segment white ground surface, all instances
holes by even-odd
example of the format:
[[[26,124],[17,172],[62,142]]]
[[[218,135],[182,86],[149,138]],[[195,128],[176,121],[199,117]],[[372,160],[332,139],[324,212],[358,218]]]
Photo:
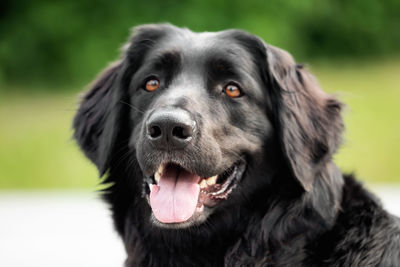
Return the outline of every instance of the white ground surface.
[[[0,266],[7,267],[56,267],[72,266],[81,267],[123,266],[125,252],[121,241],[114,231],[107,207],[98,198],[96,193],[80,192],[0,192]],[[394,214],[400,216],[400,186],[369,186],[380,196],[385,207]]]

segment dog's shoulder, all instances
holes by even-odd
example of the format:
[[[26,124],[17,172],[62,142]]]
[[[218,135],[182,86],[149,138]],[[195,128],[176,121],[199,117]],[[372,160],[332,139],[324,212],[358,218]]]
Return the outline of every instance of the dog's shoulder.
[[[393,227],[395,227],[393,234],[389,237],[388,237],[390,241],[388,242],[387,246],[384,250],[379,266],[400,266],[400,219],[396,217],[392,217],[395,221]]]
[[[379,200],[351,175],[345,175],[341,207],[334,227],[320,239],[325,245],[319,247],[325,250],[319,254],[328,256],[322,261],[331,266],[400,266],[400,222],[398,218],[388,213],[382,206]]]

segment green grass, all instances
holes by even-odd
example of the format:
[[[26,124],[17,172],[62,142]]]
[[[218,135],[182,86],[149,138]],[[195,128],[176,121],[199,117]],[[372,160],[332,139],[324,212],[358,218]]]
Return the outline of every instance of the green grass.
[[[93,165],[86,160],[72,140],[71,122],[76,106],[76,97],[71,95],[2,95],[0,100],[0,188],[56,188],[95,187],[98,182],[97,173]]]
[[[7,93],[7,87],[0,96],[0,189],[23,188],[75,188],[80,187],[95,188],[98,183],[98,175],[96,169],[82,154],[72,139],[71,122],[76,108],[77,94],[45,94]],[[370,182],[400,182],[400,163],[398,155],[400,150],[400,60],[389,62],[372,63],[361,65],[352,64],[337,66],[318,64],[312,64],[312,70],[319,80],[322,87],[329,92],[333,92],[348,105],[344,113],[347,127],[345,134],[345,142],[335,159],[339,166],[346,171],[354,171],[362,180]]]
[[[400,182],[400,162],[399,158],[400,144],[400,60],[387,62],[375,63],[368,63],[361,65],[352,64],[343,66],[312,68],[313,72],[318,78],[322,87],[327,91],[336,94],[347,106],[344,111],[346,127],[344,143],[336,157],[336,162],[344,171],[353,172],[358,175],[360,179],[372,182]]]

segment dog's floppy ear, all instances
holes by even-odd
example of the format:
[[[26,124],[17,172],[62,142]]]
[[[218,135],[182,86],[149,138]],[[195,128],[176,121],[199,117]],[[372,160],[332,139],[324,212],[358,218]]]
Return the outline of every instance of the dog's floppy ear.
[[[272,89],[277,97],[276,105],[277,114],[278,134],[284,154],[295,177],[307,192],[311,189],[315,177],[326,165],[331,159],[338,147],[341,141],[341,135],[343,128],[343,122],[341,116],[341,111],[342,105],[338,100],[322,91],[316,81],[306,69],[301,65],[296,64],[291,55],[280,49],[266,44],[269,79],[272,85]]]
[[[127,114],[128,90],[130,79],[141,65],[146,53],[156,42],[160,38],[169,32],[176,29],[168,24],[149,24],[133,28],[133,33],[129,41],[123,48],[123,52],[120,60],[106,68],[92,84],[90,89],[84,96],[81,102],[73,123],[74,133],[75,138],[87,157],[96,165],[99,170],[101,177],[107,170],[112,157],[112,153],[115,146],[121,130],[121,125],[123,122],[126,129],[129,124],[125,119]]]
[[[122,59],[106,68],[92,84],[89,91],[82,98],[80,106],[74,119],[73,126],[75,131],[74,136],[87,157],[97,166],[101,176],[107,169],[107,163],[116,129],[114,114],[119,112],[114,105],[115,93],[118,82],[117,80],[122,68]]]

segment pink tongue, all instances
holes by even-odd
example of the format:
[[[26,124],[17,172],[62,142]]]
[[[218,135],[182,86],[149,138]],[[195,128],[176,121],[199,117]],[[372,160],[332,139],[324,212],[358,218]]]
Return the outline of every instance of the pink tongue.
[[[168,166],[164,171],[158,185],[154,185],[150,194],[150,203],[153,213],[158,220],[163,223],[176,223],[183,222],[189,219],[195,212],[198,200],[200,189],[198,184],[199,176],[190,173],[184,170],[180,170],[175,167]]]

